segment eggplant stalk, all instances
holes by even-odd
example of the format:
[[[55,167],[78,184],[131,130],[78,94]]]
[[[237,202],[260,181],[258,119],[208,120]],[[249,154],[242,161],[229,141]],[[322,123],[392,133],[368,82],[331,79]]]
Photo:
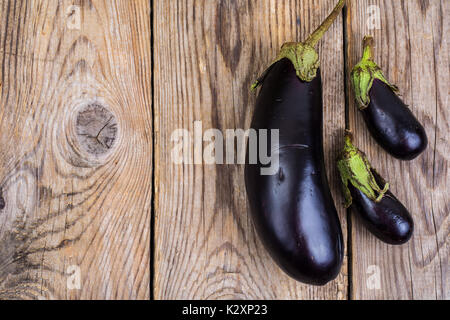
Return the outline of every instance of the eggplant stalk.
[[[347,208],[352,204],[352,197],[349,188],[348,183],[350,183],[356,188],[365,194],[370,199],[376,202],[380,202],[383,197],[389,189],[389,184],[386,182],[382,189],[377,183],[372,171],[373,169],[366,156],[366,155],[352,144],[352,138],[351,134],[348,130],[345,137],[345,145],[340,159],[337,164],[340,174],[343,186],[343,189],[346,203],[345,204]]]
[[[324,34],[331,26],[339,14],[345,4],[345,0],[339,0],[339,1],[333,10],[320,26],[303,42],[290,42],[283,44],[279,53],[276,59],[271,65],[285,58],[289,59],[292,63],[296,71],[296,75],[303,81],[310,82],[317,76],[317,71],[320,66],[319,56],[314,47],[315,47]],[[261,77],[252,84],[251,89],[253,90],[257,88],[260,83],[264,80],[264,75],[268,72],[264,72],[263,76]]]
[[[375,79],[378,79],[390,87],[394,93],[398,94],[398,88],[386,79],[381,69],[373,60],[373,46],[374,40],[372,36],[365,36],[363,40],[363,46],[364,50],[362,59],[353,69],[351,74],[353,89],[354,87],[355,96],[359,109],[365,109],[369,105],[370,101],[369,93]]]

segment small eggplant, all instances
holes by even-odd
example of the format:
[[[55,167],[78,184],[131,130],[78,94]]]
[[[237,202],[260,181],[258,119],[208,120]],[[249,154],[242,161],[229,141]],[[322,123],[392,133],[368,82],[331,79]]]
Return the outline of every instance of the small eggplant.
[[[319,65],[319,59],[314,47],[324,33],[331,25],[343,7],[345,1],[341,0],[327,19],[304,43],[288,43],[283,45],[279,57],[252,88],[262,83],[262,87],[258,96],[251,126],[255,130],[266,129],[279,131],[279,143],[272,152],[279,153],[278,170],[275,175],[263,175],[260,170],[265,166],[259,159],[253,164],[249,163],[250,139],[247,148],[247,159],[245,169],[245,182],[251,213],[257,233],[271,256],[286,273],[298,281],[315,285],[323,285],[332,280],[339,274],[343,258],[343,244],[342,233],[338,216],[328,184],[324,162],[322,129],[323,122],[322,86]],[[255,150],[259,155],[260,140]]]
[[[341,176],[346,203],[346,207],[353,206],[359,214],[367,228],[377,237],[381,240],[387,243],[397,245],[406,243],[411,237],[414,227],[412,218],[409,212],[402,204],[389,190],[389,185],[371,166],[365,154],[353,145],[351,140],[351,136],[348,132],[345,138],[345,146],[341,157],[338,161],[338,168]]]
[[[407,106],[403,102],[397,94],[398,90],[397,87],[389,83],[384,76],[380,68],[373,60],[373,38],[367,35],[364,39],[364,51],[362,60],[352,69],[352,82],[355,93],[358,106],[361,111],[366,124],[372,136],[388,153],[397,158],[403,160],[411,160],[415,158],[426,149],[428,141],[424,128],[419,122]]]

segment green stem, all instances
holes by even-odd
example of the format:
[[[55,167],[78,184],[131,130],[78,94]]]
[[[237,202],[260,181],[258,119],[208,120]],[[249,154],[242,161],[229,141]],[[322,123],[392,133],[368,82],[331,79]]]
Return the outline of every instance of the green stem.
[[[345,0],[339,0],[338,4],[337,4],[333,10],[325,20],[308,38],[305,42],[305,44],[307,44],[311,46],[311,47],[315,47],[315,46],[323,36],[326,31],[328,30],[335,20],[341,11],[343,7],[345,4]]]
[[[283,44],[283,45],[277,57],[273,63],[285,58],[289,59],[292,63],[296,71],[296,74],[301,81],[310,82],[317,76],[317,71],[320,65],[319,56],[314,47],[335,20],[345,4],[345,0],[339,0],[339,1],[333,10],[323,23],[311,34],[305,42],[291,42]],[[252,84],[251,89],[253,92],[264,80],[265,74],[256,81],[256,82]]]
[[[385,78],[381,69],[373,60],[374,55],[373,54],[374,40],[372,36],[366,35],[363,40],[363,56],[359,63],[352,69],[351,78],[356,100],[358,104],[359,109],[364,109],[369,106],[370,100],[369,93],[373,84],[374,79],[377,79],[383,82],[391,88],[394,93],[398,92],[397,86],[393,85]]]
[[[379,186],[373,174],[371,165],[366,156],[363,152],[353,145],[351,131],[347,130],[345,136],[345,143],[343,151],[337,163],[338,169],[340,174],[347,207],[351,205],[352,201],[351,193],[349,189],[349,184],[361,191],[370,199],[376,202],[380,202],[389,189],[389,184],[384,182],[384,186]]]
[[[373,52],[374,38],[371,36],[365,36],[363,40],[363,46],[364,50],[363,54],[362,61],[373,61]]]
[[[353,138],[352,131],[348,129],[345,129],[345,133],[344,140],[345,147],[352,147],[353,145]]]

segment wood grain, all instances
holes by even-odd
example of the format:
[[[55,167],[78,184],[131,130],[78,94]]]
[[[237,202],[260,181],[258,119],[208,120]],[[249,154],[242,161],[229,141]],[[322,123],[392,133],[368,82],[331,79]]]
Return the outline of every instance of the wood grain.
[[[398,85],[404,100],[426,129],[429,145],[426,151],[418,158],[410,162],[402,162],[393,158],[381,149],[370,136],[360,114],[356,110],[352,95],[349,111],[350,128],[355,132],[355,142],[368,156],[373,165],[391,184],[391,190],[410,210],[416,223],[412,240],[407,244],[399,247],[386,245],[375,238],[352,216],[351,240],[352,244],[352,287],[351,298],[356,299],[450,299],[448,263],[449,246],[448,197],[449,124],[448,93],[449,74],[448,45],[447,41],[449,8],[449,1],[429,0],[395,1],[381,0],[376,1],[356,0],[350,2],[347,18],[348,42],[348,75],[353,65],[360,59],[362,52],[361,44],[364,34],[372,34],[376,40],[375,57],[390,81]],[[369,4],[377,6],[381,14],[381,29],[368,30]],[[378,288],[366,283],[378,269],[381,282]]]
[[[249,86],[270,63],[284,42],[304,40],[332,9],[336,0],[217,0],[111,0],[0,0],[0,299],[149,299],[151,290],[158,299],[450,299],[448,263],[449,245],[448,199],[449,163],[448,56],[449,2],[444,0],[349,0],[344,26],[340,17],[319,44],[324,92],[324,136],[327,171],[344,233],[350,229],[344,265],[338,279],[324,287],[303,286],[287,277],[272,261],[256,236],[248,212],[242,165],[176,164],[172,162],[172,133],[177,129],[186,129],[194,136],[194,121],[202,121],[202,132],[215,127],[225,134],[226,129],[249,128],[256,96],[249,91]],[[355,106],[349,83],[344,93],[344,76],[361,57],[361,40],[366,33],[376,36],[376,59],[389,79],[398,86],[405,101],[425,127],[430,143],[424,154],[409,163],[396,160],[381,149],[370,136]],[[347,225],[335,163],[341,145],[346,111],[349,126],[356,134],[355,143],[366,152],[374,167],[391,182],[391,189],[412,212],[415,222],[414,238],[401,248],[384,244],[369,233],[352,212]],[[380,9],[380,29],[368,30],[369,5]],[[151,200],[155,199],[154,216],[154,260],[150,262]],[[154,266],[154,288],[150,288],[150,265]],[[152,182],[152,156],[156,160]],[[373,284],[379,274],[379,290]],[[153,27],[154,47],[150,44]],[[152,74],[155,91],[152,97]],[[345,106],[345,93],[350,105]]]
[[[0,0],[0,80],[2,84],[0,106],[0,184],[5,206],[0,212],[0,299],[145,299],[150,297],[150,222],[152,191],[152,145],[150,7],[149,1],[34,1]],[[76,278],[80,276],[79,286]]]
[[[271,62],[284,42],[303,40],[331,11],[336,1],[305,0],[277,1],[273,0],[253,1],[221,0],[154,1],[154,23],[155,139],[155,189],[155,299],[347,299],[347,274],[346,261],[337,280],[324,287],[307,286],[296,282],[284,274],[272,261],[256,237],[248,212],[242,165],[174,164],[171,158],[171,150],[174,144],[170,136],[174,130],[184,128],[194,135],[194,121],[202,121],[203,131],[214,127],[224,133],[226,129],[249,128],[256,96],[249,91],[250,85]],[[344,232],[347,228],[335,165],[335,158],[342,145],[342,129],[345,125],[343,30],[341,17],[327,33],[319,46],[322,65],[325,114],[324,125],[325,151],[328,174]]]

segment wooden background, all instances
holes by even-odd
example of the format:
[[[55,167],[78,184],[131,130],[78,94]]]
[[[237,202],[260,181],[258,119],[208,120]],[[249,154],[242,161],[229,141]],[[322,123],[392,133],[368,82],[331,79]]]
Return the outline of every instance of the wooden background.
[[[144,0],[22,0],[0,0],[0,196],[6,204],[0,211],[0,299],[8,299],[310,299],[450,299],[448,263],[449,246],[448,163],[449,146],[448,107],[449,66],[447,37],[450,2],[443,0],[351,0],[319,45],[324,91],[324,134],[327,171],[346,241],[346,257],[339,278],[324,287],[305,286],[290,279],[279,270],[262,247],[249,220],[242,165],[174,164],[171,157],[173,130],[185,128],[194,133],[194,121],[202,121],[203,130],[248,128],[256,96],[248,91],[251,83],[268,65],[284,42],[303,40],[331,12],[336,0]],[[429,148],[413,162],[401,162],[389,156],[372,140],[355,106],[348,79],[351,68],[361,57],[361,40],[365,34],[372,34],[376,41],[375,57],[391,81],[399,86],[402,96],[425,127],[429,140]],[[398,247],[386,245],[367,232],[352,212],[344,210],[335,163],[346,125],[358,134],[355,143],[367,153],[373,165],[391,182],[392,190],[410,210],[415,220],[415,235],[408,244]],[[379,9],[380,25],[371,20]]]

